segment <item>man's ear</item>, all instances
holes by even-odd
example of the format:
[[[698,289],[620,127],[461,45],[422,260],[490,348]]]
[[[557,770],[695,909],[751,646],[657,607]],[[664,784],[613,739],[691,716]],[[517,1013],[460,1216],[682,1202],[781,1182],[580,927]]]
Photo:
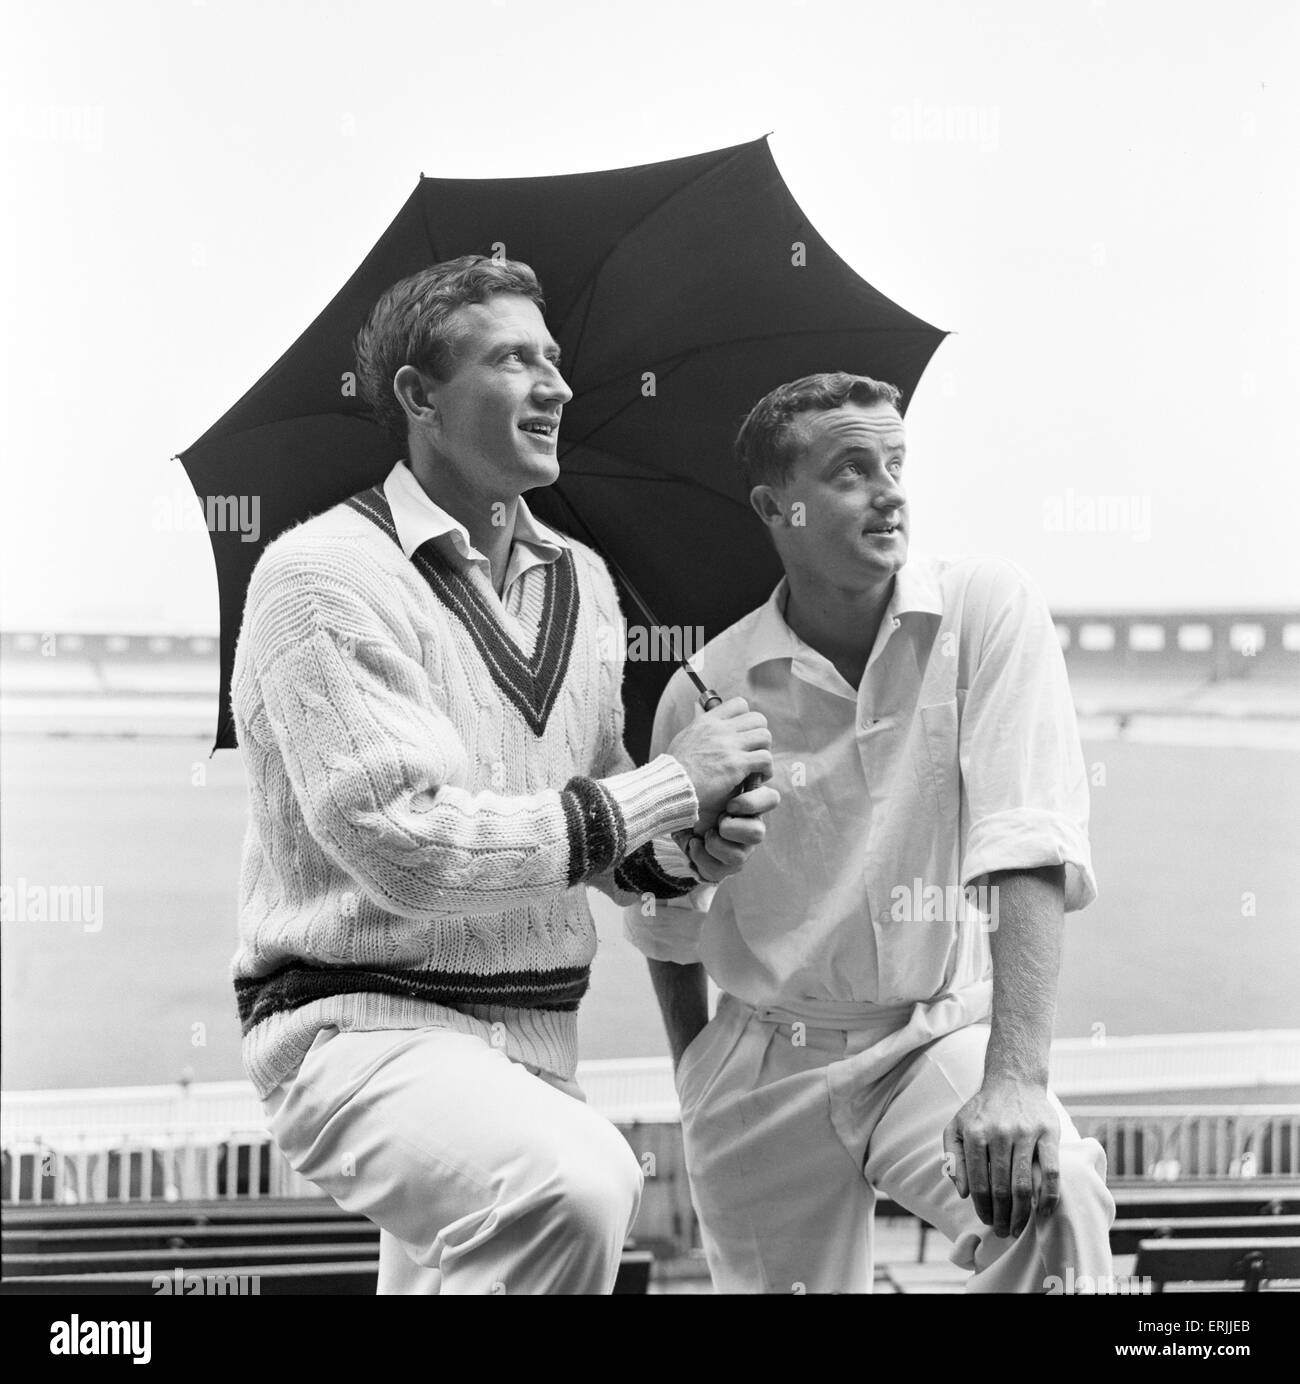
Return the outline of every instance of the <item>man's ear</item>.
[[[431,381],[415,367],[408,364],[402,366],[395,374],[392,385],[394,394],[407,416],[408,423],[425,428],[436,421],[437,411],[432,398]]]
[[[764,484],[756,486],[751,490],[749,498],[751,504],[761,521],[770,528],[778,526],[784,521],[784,511],[772,487]]]

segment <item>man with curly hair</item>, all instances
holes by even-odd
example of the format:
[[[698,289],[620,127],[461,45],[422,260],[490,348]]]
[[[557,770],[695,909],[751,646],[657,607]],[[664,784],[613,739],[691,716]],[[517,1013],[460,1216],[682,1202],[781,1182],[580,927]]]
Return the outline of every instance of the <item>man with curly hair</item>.
[[[765,785],[737,798],[735,785],[772,767],[765,721],[737,698],[692,719],[648,765],[634,767],[622,744],[622,651],[604,635],[621,627],[615,589],[599,556],[534,519],[522,495],[556,480],[558,428],[569,397],[537,281],[528,265],[470,255],[417,273],[384,293],[357,339],[358,372],[369,405],[406,451],[383,482],[283,534],[265,550],[251,581],[235,663],[232,700],[250,791],[234,974],[247,1072],[267,1106],[274,1139],[297,1171],[381,1227],[380,1293],[608,1293],[640,1198],[641,1167],[615,1128],[585,1106],[575,1082],[576,1018],[596,944],[586,885],[622,902],[684,898],[739,868],[760,841],[776,792]],[[689,832],[690,867],[669,838]]]

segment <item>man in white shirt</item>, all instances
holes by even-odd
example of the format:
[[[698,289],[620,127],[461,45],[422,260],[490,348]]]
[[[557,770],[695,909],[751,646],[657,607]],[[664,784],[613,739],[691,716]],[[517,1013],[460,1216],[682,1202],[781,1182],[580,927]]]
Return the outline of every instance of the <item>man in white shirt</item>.
[[[740,873],[665,906],[626,909],[626,934],[648,955],[676,1064],[687,1161],[713,1281],[721,1291],[869,1291],[872,1283],[871,1225],[875,1195],[891,1198],[946,1233],[974,1291],[1046,1291],[1072,1266],[1075,1281],[1110,1277],[1108,1228],[1114,1213],[1101,1146],[1081,1137],[1046,1084],[1064,914],[1096,897],[1087,836],[1088,790],[1064,664],[1049,611],[1026,576],[1011,563],[992,557],[908,558],[908,514],[902,482],[906,442],[897,389],[862,377],[831,373],[780,386],[754,407],[737,440],[737,456],[786,573],[769,601],[710,642],[695,661],[706,682],[740,696],[767,717],[782,805],[767,817],[767,841]],[[651,753],[660,751],[692,716],[693,688],[680,671],[667,686],[657,714]],[[716,1015],[708,1021],[705,972],[723,991]]]

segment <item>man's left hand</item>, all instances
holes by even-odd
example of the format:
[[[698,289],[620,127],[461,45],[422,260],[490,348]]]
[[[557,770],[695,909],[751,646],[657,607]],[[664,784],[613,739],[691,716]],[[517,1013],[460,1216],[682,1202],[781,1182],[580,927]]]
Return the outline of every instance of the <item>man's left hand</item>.
[[[766,829],[763,816],[779,804],[781,794],[775,789],[765,784],[730,800],[717,824],[702,837],[689,832],[678,833],[676,839],[702,880],[709,883],[718,883],[741,870],[748,859],[764,840]]]
[[[954,1180],[959,1196],[970,1196],[980,1220],[992,1226],[999,1237],[1017,1236],[1026,1228],[1035,1209],[1040,1217],[1050,1216],[1059,1202],[1059,1119],[1042,1085],[1004,1077],[986,1081],[977,1094],[964,1104],[944,1130],[945,1169]]]

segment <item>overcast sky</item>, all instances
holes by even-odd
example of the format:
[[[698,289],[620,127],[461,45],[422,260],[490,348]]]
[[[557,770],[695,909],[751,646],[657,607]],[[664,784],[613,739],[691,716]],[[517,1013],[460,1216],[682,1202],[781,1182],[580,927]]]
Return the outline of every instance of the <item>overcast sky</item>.
[[[258,0],[98,4],[88,0],[9,11],[1,100],[10,214],[4,219],[3,626],[216,630],[216,583],[206,534],[181,525],[197,510],[175,453],[190,444],[264,372],[348,278],[424,173],[443,176],[537,175],[635,164],[738,143],[772,131],[772,151],[798,201],[832,246],[881,291],[952,332],[927,370],[909,415],[914,545],[930,551],[998,551],[1028,567],[1056,607],[1300,605],[1297,286],[1297,14],[1292,2],[901,3],[551,3],[270,3]],[[1088,532],[1090,507],[1108,497],[1111,531]]]

